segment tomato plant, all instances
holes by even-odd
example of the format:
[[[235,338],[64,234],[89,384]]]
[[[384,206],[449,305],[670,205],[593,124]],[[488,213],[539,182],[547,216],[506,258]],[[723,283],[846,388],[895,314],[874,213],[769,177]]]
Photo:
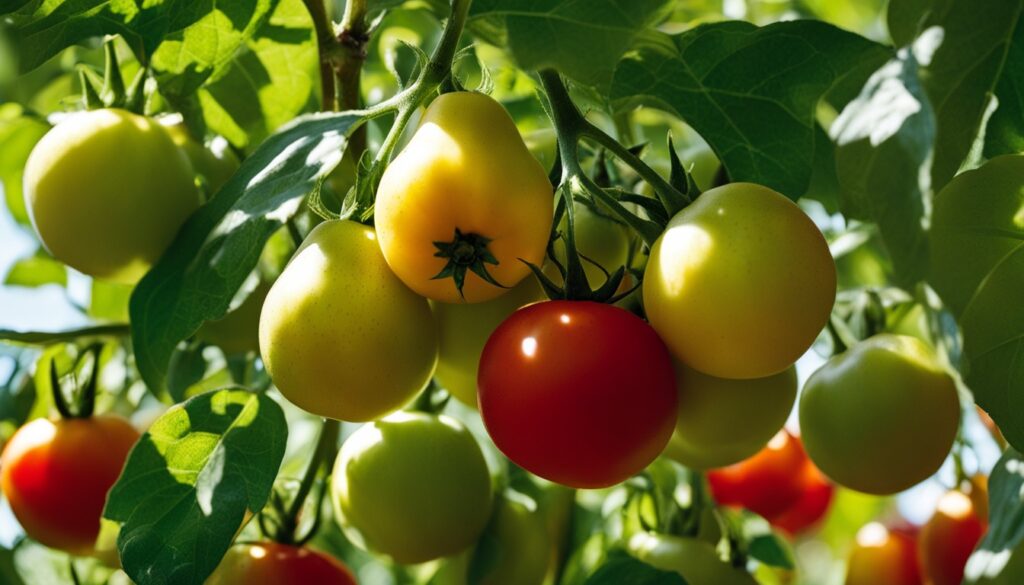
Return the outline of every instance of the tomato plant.
[[[673,368],[665,346],[649,326],[623,309],[598,303],[551,301],[528,306],[511,315],[489,338],[481,356],[478,382],[480,411],[488,432],[498,448],[516,464],[546,479],[576,487],[604,487],[618,483],[644,468],[665,448],[675,422],[676,398]],[[625,363],[636,369],[626,370]]]
[[[100,528],[100,520],[107,493],[118,477],[129,451],[140,435],[125,419],[109,415],[90,418],[57,420],[37,419],[20,428],[5,445],[0,462],[0,486],[17,519],[30,537],[45,545],[78,554],[92,553]]]
[[[245,585],[262,582],[283,585],[299,585],[309,583],[315,583],[327,585],[356,585],[357,581],[350,570],[341,562],[324,553],[307,548],[302,548],[272,542],[235,546],[229,551],[216,570],[207,581],[207,585]]]
[[[937,471],[951,449],[958,427],[960,408],[955,382],[946,369],[937,362],[933,352],[918,339],[905,336],[882,334],[862,342],[835,357],[813,374],[805,386],[799,405],[802,436],[809,455],[824,473],[840,484],[864,492],[879,494],[895,493],[919,483]]]

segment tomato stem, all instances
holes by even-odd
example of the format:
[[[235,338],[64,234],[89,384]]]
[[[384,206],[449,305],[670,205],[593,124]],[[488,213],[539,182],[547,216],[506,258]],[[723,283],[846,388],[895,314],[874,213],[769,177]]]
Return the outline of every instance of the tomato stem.
[[[285,544],[291,544],[306,540],[315,532],[319,525],[320,505],[314,511],[314,521],[308,534],[301,537],[296,534],[299,524],[300,515],[315,484],[321,476],[326,480],[327,473],[321,474],[321,470],[326,470],[337,455],[341,423],[333,419],[324,419],[318,440],[305,474],[302,479],[295,496],[280,523],[275,540]]]

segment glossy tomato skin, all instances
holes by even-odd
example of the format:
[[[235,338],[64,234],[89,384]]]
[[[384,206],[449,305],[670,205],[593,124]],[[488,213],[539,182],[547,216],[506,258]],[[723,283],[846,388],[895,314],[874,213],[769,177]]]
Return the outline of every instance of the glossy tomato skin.
[[[478,367],[484,346],[488,338],[507,317],[523,306],[544,299],[544,294],[537,280],[531,276],[503,295],[494,299],[478,303],[466,304],[431,302],[431,307],[438,324],[439,346],[438,362],[435,377],[438,383],[461,402],[473,408],[477,408],[477,383]]]
[[[861,527],[857,534],[856,541],[849,555],[845,585],[924,585],[915,536],[910,532],[888,528],[876,522]]]
[[[137,430],[126,420],[112,415],[99,415],[88,419],[34,420],[21,427],[5,446],[0,463],[0,484],[13,512],[28,535],[44,545],[76,554],[91,554],[100,529],[100,520],[108,492],[117,479],[129,452],[140,436]]]
[[[390,556],[394,561],[404,564],[419,563],[459,553],[477,541],[487,524],[492,508],[492,495],[490,475],[481,449],[469,431],[455,419],[421,413],[398,412],[378,421],[364,425],[345,441],[337,458],[332,477],[332,500],[343,529],[352,541],[369,550]]]
[[[572,301],[548,301],[527,306],[510,316],[488,340],[480,361],[478,385],[480,411],[488,431],[498,448],[518,465],[540,477],[576,488],[595,488],[613,486],[645,468],[664,448],[674,428],[677,398],[671,360],[663,343],[647,324],[624,309],[599,303]]]
[[[687,583],[698,585],[757,585],[757,581],[746,571],[723,562],[715,548],[714,544],[698,539],[665,534],[641,532],[633,535],[627,546],[629,553],[640,560],[662,570],[675,572],[683,576]]]
[[[965,567],[969,557],[984,535],[987,529],[987,519],[984,512],[976,502],[987,497],[983,490],[975,490],[969,495],[959,490],[952,490],[944,495],[939,501],[935,513],[922,528],[919,537],[920,554],[925,574],[932,585],[959,585],[963,580]],[[987,501],[981,503],[987,507]]]
[[[373,229],[351,221],[337,220],[321,223],[308,236],[269,291],[261,311],[259,327],[260,350],[267,370],[277,387],[289,401],[316,415],[347,421],[365,421],[379,418],[409,402],[429,381],[437,360],[437,327],[426,300],[412,292],[390,271],[382,256]]]
[[[959,425],[960,407],[955,383],[951,375],[938,363],[931,350],[917,338],[882,333],[868,339],[831,359],[808,379],[800,399],[799,412],[802,437],[808,453],[817,466],[834,481],[851,489],[878,495],[891,494],[909,488],[935,473],[950,451]]]
[[[795,536],[805,532],[819,524],[828,511],[834,495],[835,487],[808,458],[805,462],[800,475],[800,494],[795,502],[781,512],[766,518],[772,525],[790,535]]]
[[[52,129],[34,148],[25,166],[24,187],[26,202],[34,228],[45,246],[55,258],[80,271],[95,277],[130,284],[136,282],[163,253],[187,218],[200,204],[200,194],[194,182],[193,170],[186,156],[174,143],[163,126],[153,120],[119,109],[101,109],[73,114]]]
[[[707,191],[670,220],[664,233],[652,247],[643,282],[643,302],[648,319],[665,341],[675,357],[692,368],[716,377],[740,379],[767,377],[780,372],[792,365],[810,346],[827,322],[836,294],[836,269],[825,239],[813,222],[796,204],[769,188],[749,183],[733,183]]]
[[[668,457],[692,469],[707,469],[731,465],[755,454],[784,426],[796,400],[797,378],[795,367],[791,367],[778,374],[764,378],[741,380],[719,378],[701,373],[675,361],[678,395],[678,417],[674,433],[664,453]]]
[[[722,468],[709,471],[707,477],[713,495],[718,504],[743,507],[766,517],[779,514],[791,507],[800,497],[802,488],[800,475],[807,458],[799,440],[786,430],[781,430],[773,437],[764,448],[753,456],[739,463]]]
[[[357,585],[357,581],[348,567],[333,557],[307,547],[298,547],[272,542],[250,545],[236,545],[231,548],[212,575],[205,581],[207,585]]]
[[[505,287],[513,287],[531,272],[522,259],[541,266],[545,255],[553,214],[553,192],[545,170],[528,150],[510,116],[497,101],[480,93],[454,92],[438,96],[427,109],[416,133],[382,175],[375,205],[375,224],[384,256],[394,272],[413,290],[430,299],[445,302],[480,302],[502,295],[507,289],[490,284],[468,271],[461,296],[452,278],[433,279],[445,266],[446,260],[436,257],[436,242],[452,242],[456,229],[491,240],[487,247],[498,263],[485,265],[493,278]]]

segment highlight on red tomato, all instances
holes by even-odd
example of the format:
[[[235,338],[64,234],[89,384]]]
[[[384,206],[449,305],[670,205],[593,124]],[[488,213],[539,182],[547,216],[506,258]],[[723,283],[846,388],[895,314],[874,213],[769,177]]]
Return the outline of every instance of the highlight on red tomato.
[[[501,324],[485,345],[479,366],[479,407],[485,425],[496,446],[513,462],[540,477],[578,488],[606,487],[621,482],[646,467],[663,451],[675,425],[677,397],[672,363],[665,345],[649,325],[624,309],[600,303],[573,301],[548,301],[521,308]]]
[[[845,585],[924,585],[916,540],[914,532],[908,528],[890,528],[878,522],[871,522],[860,529],[857,533],[855,543],[849,555]]]
[[[808,459],[799,440],[787,430],[780,430],[763,449],[748,459],[726,467],[709,471],[707,477],[712,494],[719,504],[724,505],[743,507],[767,518],[782,514],[793,506],[803,494],[804,483],[802,474]]]
[[[125,419],[111,415],[98,415],[90,418],[36,419],[21,427],[5,445],[0,462],[0,484],[13,512],[27,535],[44,545],[76,554],[92,554],[100,528],[100,521],[108,492],[118,478],[129,452],[139,437],[138,431]]]
[[[345,564],[329,555],[305,546],[301,547],[273,542],[235,545],[230,549],[215,571],[206,581],[206,585],[255,585],[259,584],[286,585],[357,585],[356,578]]]
[[[960,489],[951,490],[941,497],[932,516],[922,528],[919,535],[919,546],[924,572],[931,585],[959,585],[963,580],[965,567],[968,559],[988,529],[987,508],[987,493],[984,476],[971,481],[967,493]]]

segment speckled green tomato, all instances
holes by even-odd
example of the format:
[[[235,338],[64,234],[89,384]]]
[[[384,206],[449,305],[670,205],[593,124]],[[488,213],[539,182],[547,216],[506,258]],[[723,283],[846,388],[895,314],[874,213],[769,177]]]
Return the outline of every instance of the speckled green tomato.
[[[469,431],[455,419],[421,413],[400,412],[363,426],[344,442],[334,468],[331,490],[333,503],[342,527],[353,541],[369,550],[389,556],[398,563],[414,564],[456,554],[477,541],[488,522],[492,506],[490,475],[481,449]]]
[[[307,547],[297,547],[273,542],[232,546],[205,585],[356,585],[357,581],[347,566],[331,556]]]
[[[545,298],[540,286],[535,278],[529,277],[507,293],[489,301],[471,304],[460,304],[431,302],[431,308],[438,322],[439,348],[438,362],[435,374],[436,381],[461,402],[473,408],[477,408],[477,376],[480,357],[487,340],[497,327],[518,308]]]
[[[24,168],[24,195],[32,224],[45,247],[55,258],[88,275],[129,284],[136,282],[165,251],[186,219],[200,204],[200,194],[194,182],[192,165],[163,127],[153,120],[118,109],[100,109],[71,115],[51,130],[36,144]]]
[[[259,350],[259,320],[262,307],[271,287],[269,283],[261,281],[237,307],[226,314],[220,319],[205,322],[196,334],[199,339],[218,346],[227,354],[236,354]]]
[[[628,542],[627,549],[633,556],[659,569],[676,572],[688,582],[697,585],[757,585],[757,581],[747,572],[723,562],[716,550],[715,545],[702,540],[672,535],[641,532],[632,536]]]
[[[929,281],[952,311],[963,319],[971,305],[971,301],[994,267],[1020,247],[1020,234],[1024,227],[1024,155],[1007,155],[994,158],[977,169],[965,172],[957,176],[936,195],[930,233],[931,260]],[[1005,304],[991,303],[1000,307]]]
[[[917,338],[884,333],[867,339],[831,359],[808,379],[799,406],[800,428],[807,453],[818,467],[831,479],[851,489],[879,495],[896,493],[923,481],[936,472],[950,451],[958,429],[960,406],[954,379],[937,361],[930,348]]]
[[[165,123],[164,125],[175,144],[186,154],[195,172],[203,178],[206,184],[207,193],[211,195],[217,192],[239,168],[240,163],[237,157],[231,149],[227,147],[227,143],[214,144],[215,148],[205,146],[190,135],[188,130],[183,123]]]
[[[263,304],[259,326],[259,339],[262,358],[275,385],[288,400],[313,414],[346,421],[374,420],[402,406],[426,386],[433,372],[437,355],[437,327],[426,300],[412,292],[399,281],[384,262],[373,229],[351,221],[335,220],[318,225],[307,237],[270,290]]]
[[[811,219],[793,202],[769,188],[749,183],[733,183],[707,191],[671,219],[665,231],[652,248],[643,283],[643,303],[650,322],[677,358],[694,369],[717,377],[743,379],[771,376],[788,368],[807,350],[826,323],[835,299],[836,271],[826,241]]]
[[[665,455],[692,469],[706,469],[734,464],[757,453],[784,425],[794,405],[797,388],[797,378],[795,366],[773,376],[747,380],[734,380],[709,376],[676,362],[676,378],[679,395],[678,414],[675,431],[665,451]]]

